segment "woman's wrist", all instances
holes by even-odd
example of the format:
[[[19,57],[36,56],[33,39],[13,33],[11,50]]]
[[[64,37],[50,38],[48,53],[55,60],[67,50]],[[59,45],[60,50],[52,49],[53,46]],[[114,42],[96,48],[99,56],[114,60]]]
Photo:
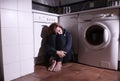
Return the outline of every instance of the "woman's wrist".
[[[56,54],[61,57],[64,57],[65,55],[64,51],[56,51]]]

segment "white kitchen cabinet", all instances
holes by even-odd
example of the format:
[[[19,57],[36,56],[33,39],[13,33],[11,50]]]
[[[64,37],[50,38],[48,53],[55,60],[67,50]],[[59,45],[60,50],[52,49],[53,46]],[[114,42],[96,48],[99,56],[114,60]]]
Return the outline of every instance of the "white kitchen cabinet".
[[[63,15],[65,16],[60,16],[59,19],[60,25],[64,28],[68,30],[72,35],[73,41],[73,50],[75,54],[78,54],[78,15]]]

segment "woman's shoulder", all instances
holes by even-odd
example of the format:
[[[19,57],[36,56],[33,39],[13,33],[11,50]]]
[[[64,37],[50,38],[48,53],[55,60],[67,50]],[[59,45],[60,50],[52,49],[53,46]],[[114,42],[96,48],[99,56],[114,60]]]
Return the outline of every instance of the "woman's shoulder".
[[[72,35],[71,34],[68,30],[64,29],[64,34],[68,35]]]

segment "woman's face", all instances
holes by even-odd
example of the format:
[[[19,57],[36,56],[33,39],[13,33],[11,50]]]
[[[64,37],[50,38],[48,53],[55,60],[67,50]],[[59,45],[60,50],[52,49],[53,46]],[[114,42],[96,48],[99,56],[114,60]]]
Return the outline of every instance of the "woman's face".
[[[63,32],[62,28],[58,27],[54,29],[55,31],[55,33],[59,34],[63,34]]]

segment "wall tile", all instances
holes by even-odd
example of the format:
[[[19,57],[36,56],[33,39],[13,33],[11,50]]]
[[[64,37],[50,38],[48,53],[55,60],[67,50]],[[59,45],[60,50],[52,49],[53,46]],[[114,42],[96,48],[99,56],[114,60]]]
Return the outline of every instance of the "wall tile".
[[[17,45],[19,44],[19,40],[18,33],[18,29],[14,28],[1,28],[2,38],[2,46],[6,46]]]
[[[23,76],[30,73],[34,72],[34,62],[33,58],[29,59],[23,60],[21,62],[21,76]]]
[[[12,28],[12,27],[17,28],[18,26],[17,18],[18,20],[17,16],[18,17],[17,15],[17,11],[8,10],[2,9],[1,10],[1,27],[5,27]]]
[[[0,9],[1,7],[1,2],[2,4],[1,0],[0,1]]]
[[[32,1],[30,0],[0,0],[0,7],[1,13],[0,11],[1,20],[0,18],[1,22],[0,24],[1,30],[2,48],[3,54],[3,58],[4,66],[3,64],[4,70],[4,75],[5,81],[10,81],[23,75],[29,74],[30,73],[34,71],[34,67],[33,50],[33,29],[32,12],[31,14],[32,8]]]
[[[32,45],[33,43],[33,29],[31,28],[20,28],[19,30],[20,40],[20,44],[27,44]]]
[[[21,27],[24,28],[33,28],[33,23],[32,18],[33,20],[32,15],[32,13],[22,12],[18,12],[18,16],[19,20],[18,18],[19,23],[18,21],[20,29]]]
[[[18,10],[23,11],[31,12],[32,10],[32,0],[18,0]]]
[[[20,77],[20,72],[21,74],[20,69],[20,62],[16,62],[14,63],[9,64],[5,65],[4,66],[4,76],[5,80],[3,81],[10,81],[16,78]]]
[[[33,45],[32,44],[30,45],[20,45],[20,51],[21,55],[20,53],[20,59],[23,60],[31,58],[33,58]]]
[[[1,0],[1,8],[9,9],[16,10],[17,10],[17,0]]]
[[[12,29],[8,28],[1,28],[2,32],[1,30],[2,34],[2,46],[6,46],[17,45],[19,44],[18,31],[16,28],[10,28]]]
[[[4,46],[2,47],[3,51],[3,60],[4,64],[8,64],[20,61],[20,55],[19,46],[17,45],[11,45],[9,46]]]

